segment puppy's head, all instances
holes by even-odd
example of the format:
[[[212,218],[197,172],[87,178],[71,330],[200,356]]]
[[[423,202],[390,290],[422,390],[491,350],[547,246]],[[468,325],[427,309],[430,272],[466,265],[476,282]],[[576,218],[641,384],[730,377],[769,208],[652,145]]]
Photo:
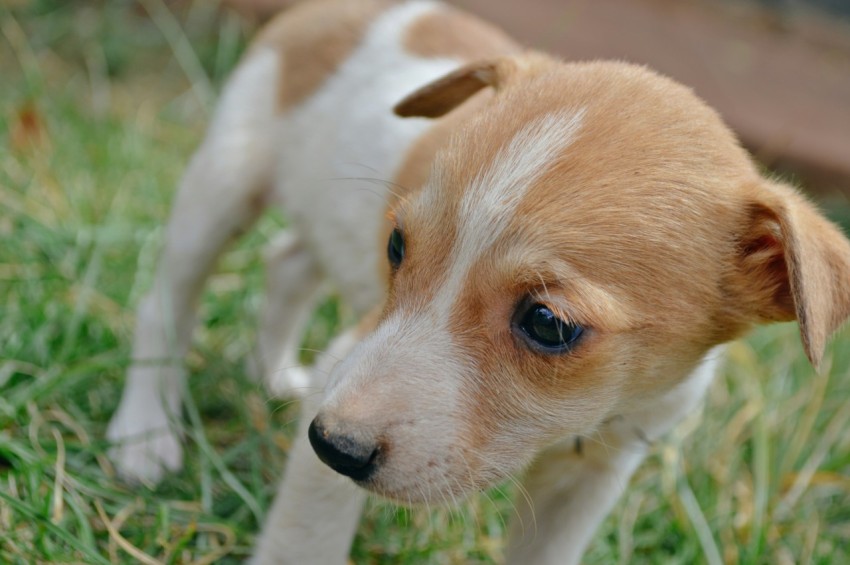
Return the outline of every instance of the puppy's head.
[[[534,54],[466,67],[414,93],[396,108],[401,115],[441,116],[485,86],[496,86],[497,92],[438,154],[426,186],[397,203],[391,213],[394,223],[387,250],[391,281],[386,305],[378,325],[333,372],[324,403],[309,432],[321,458],[371,490],[404,502],[445,500],[487,486],[524,466],[539,448],[570,435],[591,433],[605,420],[664,394],[687,376],[711,347],[736,337],[757,322],[798,319],[808,358],[817,363],[829,335],[850,315],[850,244],[793,190],[763,179],[718,116],[685,88],[645,69],[618,63],[563,64]]]

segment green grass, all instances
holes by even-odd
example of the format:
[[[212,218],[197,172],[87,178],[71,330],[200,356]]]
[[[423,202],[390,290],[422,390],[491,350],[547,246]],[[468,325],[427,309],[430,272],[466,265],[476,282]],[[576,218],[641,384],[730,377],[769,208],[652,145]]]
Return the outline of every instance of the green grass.
[[[272,214],[262,219],[258,228],[226,254],[203,299],[199,332],[187,363],[192,394],[185,469],[154,489],[128,488],[118,481],[105,455],[104,428],[117,403],[128,360],[133,307],[148,286],[175,183],[202,131],[217,87],[245,44],[246,31],[235,18],[218,16],[200,1],[173,15],[159,0],[130,4],[18,0],[0,11],[0,350],[0,562],[130,562],[237,562],[248,555],[259,525],[253,509],[267,510],[293,435],[297,407],[271,399],[245,376],[245,359],[253,347],[261,274],[257,252],[282,222]],[[805,362],[794,325],[769,327],[731,348],[729,362],[709,395],[707,406],[656,447],[590,548],[586,563],[701,563],[715,551],[728,563],[850,563],[850,332],[845,331],[831,346],[819,377]],[[371,501],[352,552],[356,563],[457,563],[498,561],[512,510],[508,487],[474,498],[461,509],[403,510]],[[307,345],[320,348],[342,314],[332,301],[319,312]]]

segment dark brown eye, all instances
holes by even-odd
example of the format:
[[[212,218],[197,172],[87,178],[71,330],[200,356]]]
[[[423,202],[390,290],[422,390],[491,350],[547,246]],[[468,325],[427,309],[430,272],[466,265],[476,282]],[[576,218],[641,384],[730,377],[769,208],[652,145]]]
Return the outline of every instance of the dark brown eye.
[[[558,318],[550,308],[543,304],[524,301],[520,306],[515,315],[514,325],[519,334],[533,349],[546,353],[554,354],[568,352],[577,343],[584,331],[581,326]]]
[[[394,270],[398,268],[403,260],[405,248],[403,235],[399,229],[395,228],[392,232],[389,239],[387,251],[388,259],[390,264]]]

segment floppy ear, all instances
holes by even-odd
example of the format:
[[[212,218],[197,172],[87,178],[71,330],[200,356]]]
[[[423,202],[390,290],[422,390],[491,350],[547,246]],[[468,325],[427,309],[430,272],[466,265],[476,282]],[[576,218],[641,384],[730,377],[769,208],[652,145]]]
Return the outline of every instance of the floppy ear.
[[[399,117],[422,117],[435,118],[443,116],[465,101],[480,90],[488,86],[498,88],[513,65],[509,59],[479,61],[463,66],[448,74],[414,91],[395,106],[394,111]]]
[[[798,320],[805,353],[816,369],[821,359],[827,340],[850,316],[850,244],[843,234],[800,195],[787,186],[767,182],[757,190],[749,211],[748,224],[739,242],[739,261],[747,288],[744,295],[750,300],[749,306],[759,321]]]

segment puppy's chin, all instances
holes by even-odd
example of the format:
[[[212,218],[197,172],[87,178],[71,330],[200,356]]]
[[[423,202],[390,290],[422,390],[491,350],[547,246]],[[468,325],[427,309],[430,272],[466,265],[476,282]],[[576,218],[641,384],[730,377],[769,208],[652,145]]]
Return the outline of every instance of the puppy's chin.
[[[460,503],[473,494],[490,486],[485,484],[480,485],[465,483],[459,483],[457,478],[441,477],[410,477],[410,481],[400,485],[395,481],[388,482],[382,481],[378,476],[367,481],[355,481],[357,485],[368,491],[392,502],[403,506],[414,507],[426,505],[444,505],[453,506]]]
[[[522,469],[482,469],[470,464],[469,460],[460,456],[446,458],[442,460],[426,459],[420,462],[409,462],[397,466],[389,461],[365,481],[354,481],[357,485],[372,493],[398,504],[406,506],[435,505],[457,505],[470,496],[494,486]]]

